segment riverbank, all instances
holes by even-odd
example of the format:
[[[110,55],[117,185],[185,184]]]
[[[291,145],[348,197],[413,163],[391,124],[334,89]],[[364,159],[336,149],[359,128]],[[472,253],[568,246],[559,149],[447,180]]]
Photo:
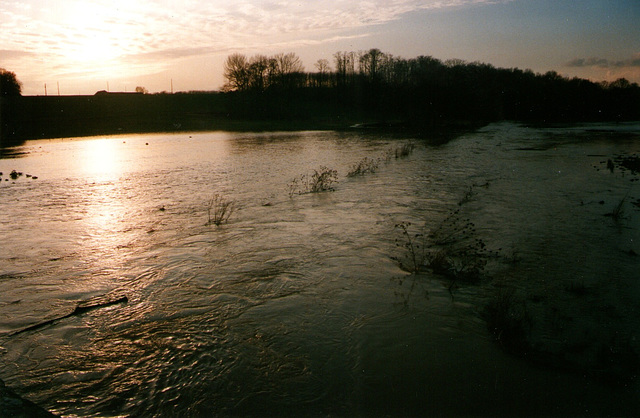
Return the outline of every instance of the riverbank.
[[[379,105],[328,90],[301,89],[294,91],[266,92],[199,92],[168,94],[105,93],[88,96],[22,96],[2,98],[0,105],[0,148],[14,146],[27,140],[137,133],[160,133],[209,131],[252,132],[277,131],[372,129],[403,133],[421,137],[477,128],[494,120],[482,116],[460,117],[419,106],[413,107],[408,103]]]
[[[26,96],[3,99],[0,119],[2,146],[12,146],[27,140],[132,133],[183,132],[193,131],[280,131],[345,129],[358,123],[380,122],[378,116],[311,97],[275,97],[263,95],[239,95],[210,92],[197,93],[157,94],[153,95],[113,93],[90,96]]]

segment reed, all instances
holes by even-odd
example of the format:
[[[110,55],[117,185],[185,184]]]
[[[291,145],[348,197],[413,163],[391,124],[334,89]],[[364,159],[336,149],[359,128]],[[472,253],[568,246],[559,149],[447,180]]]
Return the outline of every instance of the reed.
[[[207,203],[208,220],[207,225],[214,225],[219,226],[226,223],[235,210],[236,206],[234,201],[226,198],[220,194],[215,193]]]

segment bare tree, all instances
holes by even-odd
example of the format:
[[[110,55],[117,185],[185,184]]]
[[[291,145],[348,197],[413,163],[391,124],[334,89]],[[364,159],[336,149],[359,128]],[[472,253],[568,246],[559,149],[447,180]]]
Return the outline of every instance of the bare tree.
[[[319,59],[315,64],[315,66],[318,71],[315,77],[315,80],[318,86],[323,87],[328,84],[329,76],[330,70],[331,72],[329,61],[326,59]]]
[[[457,67],[461,67],[466,65],[466,61],[456,58],[452,58],[454,59],[449,59],[444,62],[444,65],[450,68]]]
[[[223,89],[228,91],[239,90],[246,90],[249,86],[249,64],[245,55],[235,53],[227,57],[224,66],[224,78],[227,80]]]
[[[359,67],[360,73],[368,77],[370,81],[377,81],[379,77],[380,68],[384,59],[385,59],[385,54],[377,48],[373,48],[366,52],[360,53],[359,62]]]
[[[281,53],[274,56],[277,66],[277,72],[280,74],[288,74],[300,72],[304,72],[304,67],[300,58],[294,53],[289,53],[285,54]]]
[[[304,73],[304,67],[300,58],[294,53],[288,53],[286,54],[280,53],[271,58],[273,61],[273,68],[270,74],[271,79],[269,84],[287,88],[295,87],[297,78],[297,76]]]
[[[355,53],[351,52],[345,52],[337,51],[334,55],[336,66],[336,70],[337,80],[338,84],[343,86],[347,84],[348,80],[352,78],[355,71]]]
[[[326,74],[331,71],[329,61],[326,59],[319,59],[315,64],[316,69],[317,69],[320,74]]]
[[[273,71],[275,64],[273,60],[264,55],[258,54],[251,58],[248,68],[248,78],[249,88],[260,91],[264,90],[268,87],[270,75]]]

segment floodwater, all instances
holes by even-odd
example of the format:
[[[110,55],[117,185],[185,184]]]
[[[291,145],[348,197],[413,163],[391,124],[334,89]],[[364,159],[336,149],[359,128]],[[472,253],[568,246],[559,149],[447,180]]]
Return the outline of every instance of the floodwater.
[[[494,124],[444,143],[372,132],[206,133],[154,134],[30,141],[0,158],[0,378],[22,396],[61,416],[393,415],[545,415],[572,416],[633,415],[640,406],[640,391],[636,371],[639,342],[640,189],[636,174],[606,161],[640,152],[640,124],[536,128],[506,123]],[[511,350],[487,327],[487,305],[507,298],[526,321],[527,349]],[[459,271],[481,259],[481,268],[473,282],[434,272],[424,265],[437,248],[433,233],[467,236],[454,242],[471,246],[451,266]],[[292,180],[325,166],[338,172],[333,192],[290,194]],[[208,224],[208,202],[216,193],[235,204],[235,210],[223,225]],[[377,170],[358,176],[346,175],[365,156],[377,162]],[[91,300],[106,304],[70,315],[78,303]],[[426,244],[411,253],[401,221],[414,241]],[[405,157],[393,152],[410,143],[416,147]],[[415,256],[420,274],[407,273]],[[106,305],[124,295],[129,301]],[[11,180],[11,169],[24,174]]]

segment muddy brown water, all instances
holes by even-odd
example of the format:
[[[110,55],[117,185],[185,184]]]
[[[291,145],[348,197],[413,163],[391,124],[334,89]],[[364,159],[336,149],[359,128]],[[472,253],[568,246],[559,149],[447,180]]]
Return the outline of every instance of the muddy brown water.
[[[423,139],[367,132],[197,133],[135,135],[31,141],[15,150],[22,157],[0,159],[0,377],[19,394],[55,413],[68,416],[352,415],[631,415],[640,405],[638,379],[625,372],[639,348],[640,244],[637,176],[619,166],[607,170],[607,160],[640,153],[640,124],[598,125],[536,128],[502,122],[435,146]],[[457,282],[424,268],[415,276],[400,267],[410,260],[398,223],[409,222],[411,235],[438,230],[455,209],[457,221],[474,223],[469,243],[480,239],[490,252],[477,283]],[[547,362],[506,351],[487,328],[485,308],[508,288],[531,322],[527,342],[551,359]],[[322,166],[338,171],[334,192],[289,195],[291,180]],[[208,225],[207,203],[215,193],[235,202],[235,211],[223,226]],[[77,304],[90,300],[112,300],[123,294],[128,300],[68,316]],[[378,162],[375,172],[348,178],[347,173],[366,156]],[[393,151],[411,142],[415,147],[408,157],[396,158]],[[22,332],[14,332],[44,322],[45,326]],[[24,174],[13,180],[8,175],[13,169]],[[458,259],[453,267],[462,268],[468,260]],[[436,248],[427,238],[426,251]]]

